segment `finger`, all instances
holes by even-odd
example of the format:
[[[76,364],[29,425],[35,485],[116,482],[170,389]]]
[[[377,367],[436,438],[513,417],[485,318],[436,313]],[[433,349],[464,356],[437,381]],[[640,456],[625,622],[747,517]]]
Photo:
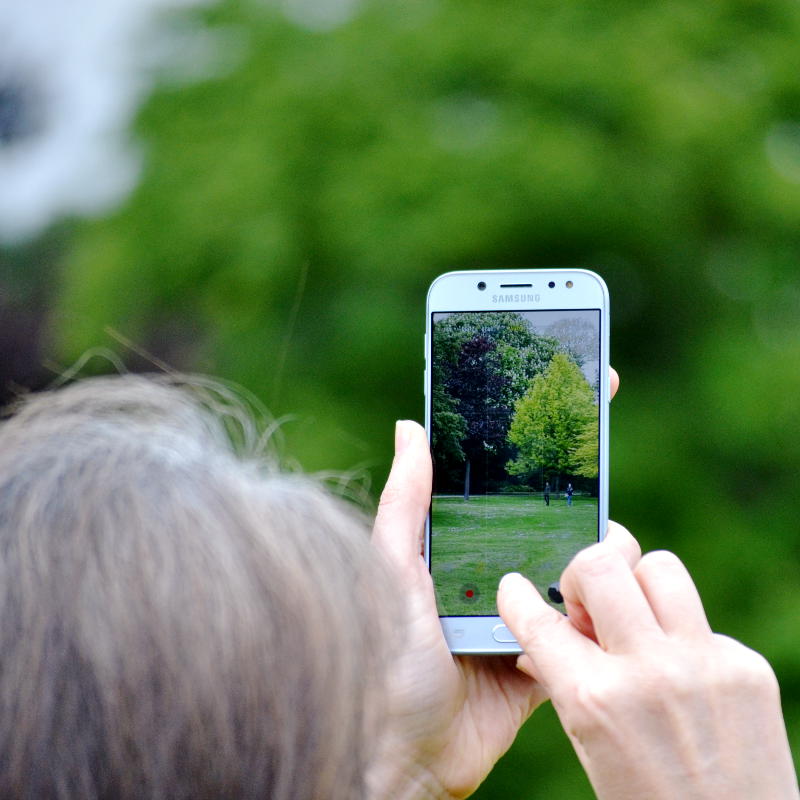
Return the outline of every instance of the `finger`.
[[[380,500],[373,531],[373,542],[395,565],[402,567],[418,563],[424,527],[431,500],[432,472],[430,450],[424,428],[412,421],[398,421],[395,430],[395,455],[390,473]]]
[[[688,571],[678,557],[668,551],[655,551],[644,556],[634,570],[634,574],[660,625],[666,633],[691,638],[701,638],[711,633],[698,591]]]
[[[630,533],[626,528],[610,519],[608,523],[607,531],[603,541],[606,546],[611,547],[621,554],[632,569],[638,563],[641,558],[641,549],[639,543]]]
[[[591,622],[593,637],[603,649],[613,652],[628,652],[638,647],[644,639],[663,633],[647,600],[628,562],[622,552],[602,542],[585,549],[576,556],[564,572],[561,583],[562,594],[566,591],[573,606],[582,606]]]
[[[612,367],[610,367],[610,390],[611,398],[613,398],[619,389],[620,381],[619,375],[616,370]]]
[[[596,652],[595,645],[574,629],[563,615],[545,603],[537,590],[526,578],[516,573],[510,573],[502,578],[498,589],[497,602],[499,613],[525,652],[517,661],[517,666],[539,682],[551,694],[553,684],[576,675],[582,670],[590,670],[593,656]]]
[[[567,576],[566,580],[562,577],[560,588],[565,604],[565,609],[572,624],[584,635],[596,641],[597,639],[592,620],[579,598],[574,582]],[[609,521],[607,532],[602,545],[618,552],[633,570],[641,557],[641,550],[637,541],[624,527],[613,521]]]

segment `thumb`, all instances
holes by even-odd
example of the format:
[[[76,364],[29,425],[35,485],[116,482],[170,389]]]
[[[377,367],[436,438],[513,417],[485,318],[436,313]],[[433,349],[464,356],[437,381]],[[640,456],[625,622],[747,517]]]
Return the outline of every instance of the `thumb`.
[[[499,613],[525,652],[517,661],[518,668],[535,678],[549,693],[552,682],[563,676],[571,664],[588,664],[592,654],[588,646],[590,642],[570,624],[569,619],[546,603],[531,582],[518,573],[511,573],[503,576],[498,589],[497,602]]]
[[[425,430],[414,421],[403,420],[396,423],[395,436],[395,454],[391,470],[380,500],[373,531],[373,542],[392,562],[401,567],[417,562],[420,554],[425,522],[431,502],[432,470],[430,451]]]

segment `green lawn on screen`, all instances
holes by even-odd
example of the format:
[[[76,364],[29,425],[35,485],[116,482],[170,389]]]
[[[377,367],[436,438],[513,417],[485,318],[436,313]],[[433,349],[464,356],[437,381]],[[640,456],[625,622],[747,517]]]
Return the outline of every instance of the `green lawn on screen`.
[[[573,506],[567,506],[565,498],[553,494],[550,506],[546,506],[541,496],[502,495],[498,496],[473,496],[468,502],[460,497],[434,497],[432,508],[431,541],[431,564],[440,615],[496,615],[495,596],[499,580],[506,572],[517,571],[531,579],[545,598],[548,586],[559,579],[561,572],[576,552],[597,539],[597,498],[573,497]]]

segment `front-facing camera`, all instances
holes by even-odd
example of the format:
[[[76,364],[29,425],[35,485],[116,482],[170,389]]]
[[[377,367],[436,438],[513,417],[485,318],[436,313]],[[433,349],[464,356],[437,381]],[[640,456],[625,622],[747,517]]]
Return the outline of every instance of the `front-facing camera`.
[[[484,291],[486,288],[486,283],[482,281],[481,281],[477,284],[477,288],[481,291]]]

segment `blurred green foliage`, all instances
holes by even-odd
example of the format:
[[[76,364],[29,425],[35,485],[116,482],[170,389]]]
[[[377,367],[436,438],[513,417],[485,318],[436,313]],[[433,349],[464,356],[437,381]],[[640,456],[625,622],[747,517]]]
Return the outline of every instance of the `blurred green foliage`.
[[[624,383],[612,414],[612,515],[632,527],[645,546],[677,550],[700,584],[712,625],[765,653],[779,674],[794,753],[800,753],[800,203],[800,6],[793,0],[724,0],[706,4],[677,0],[648,3],[518,2],[507,0],[366,0],[352,21],[323,34],[288,23],[276,6],[253,1],[220,5],[206,12],[205,22],[237,43],[238,58],[222,76],[191,86],[164,84],[139,117],[138,134],[147,154],[145,178],[128,203],[111,218],[76,226],[53,286],[59,302],[49,318],[54,352],[66,363],[106,340],[106,325],[180,368],[210,371],[252,388],[278,416],[294,415],[283,427],[288,449],[309,469],[369,467],[377,491],[389,465],[394,418],[421,417],[425,287],[436,274],[453,268],[583,266],[603,273],[612,292],[612,356]],[[481,798],[591,798],[591,791],[550,709],[539,711],[477,796]]]

